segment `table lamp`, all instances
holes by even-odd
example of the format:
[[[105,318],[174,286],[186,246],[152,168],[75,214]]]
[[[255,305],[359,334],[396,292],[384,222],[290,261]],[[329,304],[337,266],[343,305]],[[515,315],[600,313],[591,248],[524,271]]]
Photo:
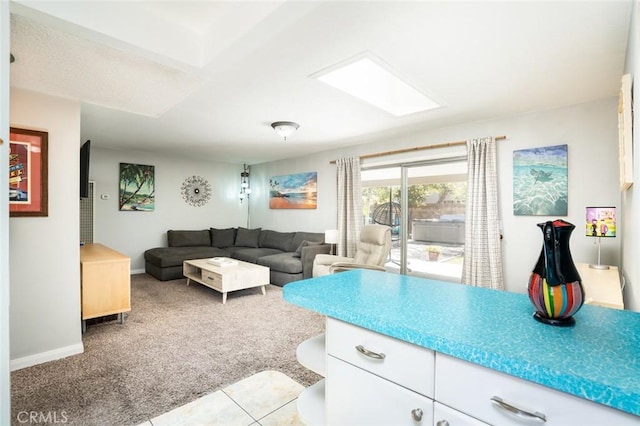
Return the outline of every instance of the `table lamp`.
[[[334,255],[334,245],[338,243],[338,235],[339,231],[336,229],[331,229],[329,230],[325,230],[325,243],[330,244],[331,246],[331,250],[330,254]]]
[[[597,264],[590,264],[589,267],[595,269],[601,269],[599,270],[609,269],[609,265],[603,265],[600,263],[601,259],[601,238],[616,237],[616,207],[586,207],[586,236],[591,237],[597,237],[598,253]]]

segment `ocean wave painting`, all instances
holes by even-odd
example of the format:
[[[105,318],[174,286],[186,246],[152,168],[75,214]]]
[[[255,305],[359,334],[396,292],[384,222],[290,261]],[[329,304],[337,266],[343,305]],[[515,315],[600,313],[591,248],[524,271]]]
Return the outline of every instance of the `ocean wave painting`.
[[[561,145],[513,151],[513,215],[548,216],[566,216],[568,212],[568,154],[567,145]]]
[[[317,172],[307,172],[295,174],[271,177],[269,181],[270,186],[269,205],[271,209],[317,209]]]

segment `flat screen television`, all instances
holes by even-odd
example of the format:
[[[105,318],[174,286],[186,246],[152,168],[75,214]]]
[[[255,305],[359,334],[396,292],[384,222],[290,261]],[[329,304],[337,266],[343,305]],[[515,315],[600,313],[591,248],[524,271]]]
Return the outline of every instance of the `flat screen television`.
[[[80,153],[80,198],[89,198],[89,175],[90,153],[90,140],[88,140],[81,146]]]

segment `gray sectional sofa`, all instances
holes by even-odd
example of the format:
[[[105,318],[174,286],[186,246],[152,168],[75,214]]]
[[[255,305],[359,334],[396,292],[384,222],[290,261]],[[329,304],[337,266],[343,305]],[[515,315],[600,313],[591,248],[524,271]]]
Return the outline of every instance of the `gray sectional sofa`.
[[[330,245],[324,243],[324,233],[300,232],[281,232],[257,228],[249,229],[240,227],[222,229],[212,228],[205,230],[167,230],[167,247],[152,248],[145,251],[145,272],[163,281],[182,278],[182,265],[184,260],[217,257],[228,257],[269,267],[271,284],[282,286],[290,282],[311,277],[314,258],[316,254],[326,254],[330,252]]]

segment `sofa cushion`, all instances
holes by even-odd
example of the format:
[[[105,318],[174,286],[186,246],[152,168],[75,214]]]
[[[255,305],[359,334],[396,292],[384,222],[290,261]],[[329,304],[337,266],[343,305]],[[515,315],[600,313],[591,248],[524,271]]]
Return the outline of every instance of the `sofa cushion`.
[[[270,270],[293,274],[302,273],[302,263],[299,257],[294,257],[294,253],[290,252],[284,252],[286,253],[281,253],[264,256],[258,259],[258,265],[267,266]]]
[[[235,236],[236,230],[233,228],[222,229],[210,228],[211,238],[211,246],[221,248],[233,246],[235,241]]]
[[[289,250],[285,250],[292,252],[296,251],[299,246],[300,246],[301,242],[305,240],[311,242],[317,242],[324,243],[324,233],[300,232],[296,232],[296,233],[292,241],[292,244]]]
[[[290,251],[292,241],[295,235],[295,232],[281,232],[269,230],[263,230],[260,235],[260,248],[274,248],[286,252]]]
[[[169,247],[186,247],[207,246],[211,246],[211,241],[210,232],[207,230],[169,230],[167,233]]]
[[[256,264],[258,263],[258,259],[264,256],[280,253],[282,252],[276,249],[268,248],[243,248],[234,251],[230,256],[234,258],[243,261]]]
[[[249,229],[238,227],[237,233],[234,245],[236,246],[258,248],[259,246],[259,239],[261,231],[261,228]]]
[[[176,266],[181,266],[184,260],[188,260],[204,258],[219,257],[228,257],[230,253],[219,248],[209,246],[207,247],[163,247],[146,250],[144,254],[145,261],[162,268]]]

